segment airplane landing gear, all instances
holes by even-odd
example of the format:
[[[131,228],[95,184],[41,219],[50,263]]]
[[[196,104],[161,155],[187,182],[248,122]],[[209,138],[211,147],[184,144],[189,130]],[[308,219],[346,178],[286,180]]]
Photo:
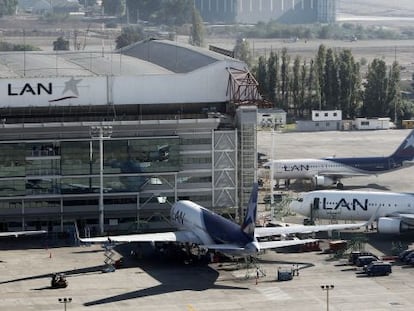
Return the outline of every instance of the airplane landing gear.
[[[344,187],[343,183],[339,182],[338,182],[336,186],[337,189],[342,190],[344,189]]]

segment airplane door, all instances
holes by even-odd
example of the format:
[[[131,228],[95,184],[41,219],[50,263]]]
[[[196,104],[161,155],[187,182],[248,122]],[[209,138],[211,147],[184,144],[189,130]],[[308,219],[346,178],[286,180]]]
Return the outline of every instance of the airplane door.
[[[311,214],[310,212],[311,219],[314,219],[314,217],[317,217],[319,213],[320,204],[320,200],[317,196],[316,198],[314,198],[311,208]]]
[[[313,205],[313,209],[318,210],[320,207],[319,208],[320,200],[319,198],[314,198]]]
[[[395,159],[390,158],[388,164],[388,169],[393,169],[398,167],[398,164],[393,160]]]
[[[281,173],[283,172],[282,165],[281,164],[277,164],[275,168],[276,173],[280,174]]]

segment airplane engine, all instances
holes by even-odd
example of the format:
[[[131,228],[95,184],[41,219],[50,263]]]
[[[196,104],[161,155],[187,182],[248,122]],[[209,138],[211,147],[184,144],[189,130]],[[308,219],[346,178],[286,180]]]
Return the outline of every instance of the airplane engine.
[[[324,187],[329,186],[335,183],[335,182],[332,178],[324,176],[320,176],[316,175],[317,176],[314,176],[312,181],[315,186],[315,187],[322,186]]]
[[[399,234],[410,229],[408,225],[402,222],[401,219],[388,217],[379,217],[378,220],[377,225],[377,229],[379,233],[392,234]]]

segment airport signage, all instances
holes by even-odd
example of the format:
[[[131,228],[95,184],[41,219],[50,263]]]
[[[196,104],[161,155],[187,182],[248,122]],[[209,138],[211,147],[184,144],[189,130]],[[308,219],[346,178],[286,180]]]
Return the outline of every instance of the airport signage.
[[[20,96],[28,94],[35,95],[40,95],[43,93],[51,95],[53,92],[52,83],[50,82],[46,84],[40,83],[33,84],[27,83],[25,83],[22,87],[18,87],[14,86],[10,83],[8,83],[8,88],[7,88],[9,97],[10,96]]]
[[[286,172],[301,171],[309,171],[309,165],[304,165],[300,164],[302,165],[293,165],[289,166],[285,165],[282,167]]]
[[[106,77],[73,77],[39,78],[33,78],[0,80],[0,107],[21,107],[30,106],[34,107],[56,105],[98,105],[107,104],[109,100],[112,102],[111,94],[106,91],[108,83]]]
[[[342,198],[337,202],[335,202],[332,204],[327,203],[327,198],[323,198],[322,201],[322,209],[327,210],[336,210],[344,208],[348,209],[350,211],[356,211],[357,209],[361,209],[365,211],[367,211],[368,207],[368,199],[365,199],[365,200],[361,202],[360,200],[354,198],[351,202],[347,202],[344,198]]]

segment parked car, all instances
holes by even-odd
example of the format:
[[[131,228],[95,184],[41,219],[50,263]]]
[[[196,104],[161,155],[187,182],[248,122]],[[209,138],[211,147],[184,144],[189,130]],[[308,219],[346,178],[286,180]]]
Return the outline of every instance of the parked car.
[[[358,258],[358,257],[363,256],[374,256],[378,259],[373,253],[364,251],[352,251],[349,255],[348,262],[353,265],[355,265]]]
[[[414,265],[414,256],[410,256],[408,260],[406,262],[407,264]]]
[[[359,267],[364,267],[364,266],[369,264],[374,261],[378,261],[378,257],[377,256],[369,255],[367,256],[359,256],[356,260],[356,266]]]
[[[401,261],[408,264],[409,263],[411,263],[414,259],[414,252],[409,252],[411,253],[406,254],[402,259]]]
[[[392,267],[390,263],[388,263],[380,261],[374,261],[372,262],[366,266],[365,271],[368,276],[376,276],[389,275],[391,272],[392,274]]]
[[[398,259],[403,262],[404,262],[405,258],[409,255],[414,252],[414,249],[407,249],[403,251],[399,254]]]

